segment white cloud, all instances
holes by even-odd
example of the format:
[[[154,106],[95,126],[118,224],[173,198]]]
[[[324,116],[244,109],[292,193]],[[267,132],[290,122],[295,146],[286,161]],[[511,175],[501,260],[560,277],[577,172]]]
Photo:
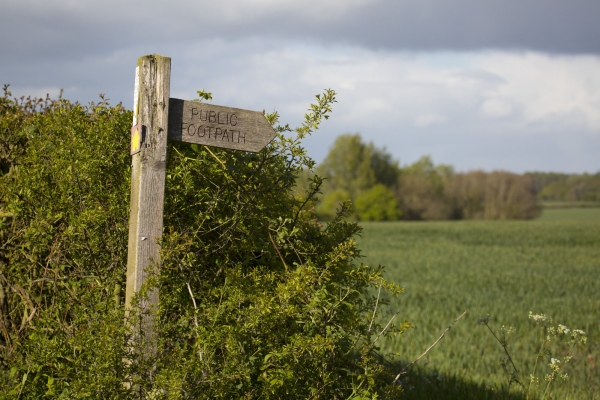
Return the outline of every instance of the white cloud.
[[[372,51],[353,47],[325,47],[304,44],[280,45],[275,42],[258,45],[255,39],[228,44],[238,59],[231,65],[214,65],[221,72],[210,81],[223,103],[232,103],[236,106],[260,108],[274,106],[282,113],[282,120],[298,123],[313,95],[329,87],[337,90],[339,103],[335,105],[332,119],[324,124],[321,132],[307,142],[307,146],[317,159],[321,159],[336,135],[345,132],[360,132],[366,139],[387,147],[399,159],[415,159],[424,154],[431,154],[440,161],[456,164],[459,169],[486,168],[500,168],[516,170],[551,169],[594,171],[600,169],[595,153],[579,143],[600,141],[600,56],[550,56],[545,54],[513,52],[417,53]],[[192,55],[187,61],[197,65]],[[501,158],[510,164],[502,165]]]
[[[338,93],[332,118],[324,123],[320,132],[306,141],[307,148],[317,160],[322,159],[336,136],[345,132],[358,132],[379,146],[387,146],[391,153],[405,163],[427,154],[432,155],[435,161],[453,164],[460,170],[504,168],[516,171],[533,170],[596,171],[600,169],[596,148],[600,142],[600,56],[552,56],[540,53],[512,52],[405,52],[375,51],[349,46],[329,46],[273,39],[250,38],[242,40],[211,39],[190,41],[176,45],[141,46],[121,49],[108,56],[85,57],[80,60],[62,60],[44,64],[44,72],[53,79],[41,79],[38,65],[14,68],[4,77],[21,76],[21,81],[7,80],[23,94],[44,93],[50,88],[66,87],[65,97],[84,102],[96,100],[99,92],[105,92],[114,102],[122,101],[131,108],[135,60],[140,55],[155,52],[172,57],[171,96],[190,100],[201,87],[213,92],[215,104],[258,110],[279,110],[282,121],[298,125],[314,95],[326,88],[334,88]]]
[[[499,98],[491,98],[484,100],[480,108],[482,113],[485,117],[494,118],[501,118],[510,116],[514,111],[513,105],[511,104],[510,100],[503,98]]]
[[[440,124],[446,121],[446,118],[442,116],[435,114],[421,114],[419,115],[418,115],[415,121],[415,126],[418,127],[428,127],[432,125],[439,124]]]
[[[500,112],[511,109],[511,103],[520,111],[519,123],[541,125],[558,124],[573,128],[581,128],[598,133],[600,129],[600,56],[554,56],[537,53],[487,53],[476,57],[474,64],[487,71],[500,76],[505,80],[485,95],[484,112],[486,107]]]

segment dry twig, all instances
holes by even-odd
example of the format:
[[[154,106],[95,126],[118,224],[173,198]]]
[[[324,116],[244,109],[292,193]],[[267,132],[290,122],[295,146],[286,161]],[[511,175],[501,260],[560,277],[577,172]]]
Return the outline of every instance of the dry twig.
[[[415,360],[404,367],[395,378],[393,382],[395,383],[403,374],[405,374],[410,367],[417,362],[429,352],[445,335],[454,325],[460,319],[468,312],[466,311],[457,318],[457,319],[453,321],[451,325],[446,328],[446,329],[436,341],[422,354],[416,359]]]
[[[398,314],[399,314],[400,310],[399,308],[392,316],[386,325],[383,329],[376,337],[372,342],[371,345],[374,345],[379,338],[380,337],[385,333],[387,329]]]
[[[376,313],[380,296],[380,295],[382,283],[381,281],[379,287],[377,297],[373,313],[370,323],[369,327],[368,332],[371,332],[372,327],[373,323]]]

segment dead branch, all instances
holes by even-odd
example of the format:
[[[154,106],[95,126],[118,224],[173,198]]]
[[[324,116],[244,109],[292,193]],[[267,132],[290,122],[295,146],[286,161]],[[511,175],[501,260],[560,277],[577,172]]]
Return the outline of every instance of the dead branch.
[[[446,329],[436,341],[422,354],[416,359],[412,362],[405,366],[395,378],[393,382],[395,383],[403,374],[405,374],[410,367],[417,362],[429,352],[445,335],[454,325],[457,321],[461,319],[467,312],[466,310],[464,313],[460,315],[457,319],[453,321],[451,325],[446,328]]]

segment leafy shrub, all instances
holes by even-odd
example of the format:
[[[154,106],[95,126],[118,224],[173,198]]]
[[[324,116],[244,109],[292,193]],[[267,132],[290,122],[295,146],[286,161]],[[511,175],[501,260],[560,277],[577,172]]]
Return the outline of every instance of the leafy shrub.
[[[0,140],[2,172],[0,179],[0,211],[4,216],[0,221],[0,391],[9,397],[35,398],[63,394],[73,397],[94,393],[98,397],[115,395],[121,392],[124,331],[121,298],[126,265],[129,177],[126,133],[132,116],[120,106],[111,107],[104,101],[84,106],[63,100],[41,102],[33,99],[9,100],[6,92],[0,103]]]
[[[401,215],[398,203],[392,191],[384,185],[380,184],[377,184],[359,195],[356,200],[356,209],[359,219],[365,221],[390,221],[397,220]]]
[[[402,389],[391,383],[394,375],[385,359],[377,353],[377,339],[405,330],[408,322],[382,327],[375,299],[366,295],[370,287],[381,287],[396,296],[402,289],[382,279],[381,270],[357,263],[360,253],[353,238],[361,228],[342,219],[350,212],[345,204],[325,229],[306,206],[317,194],[323,181],[315,176],[303,197],[291,191],[303,167],[315,167],[299,143],[327,117],[335,100],[332,90],[318,96],[292,140],[283,135],[292,129],[278,125],[279,136],[257,155],[179,143],[169,144],[161,269],[146,284],[160,289],[155,359],[143,354],[143,347],[129,333],[135,317],[124,324],[123,293],[125,282],[130,162],[128,151],[131,113],[119,105],[111,108],[106,100],[85,106],[62,100],[42,102],[33,99],[11,100],[7,91],[0,101],[0,215],[0,397],[133,398],[354,398],[394,397]],[[277,125],[277,114],[268,116]]]

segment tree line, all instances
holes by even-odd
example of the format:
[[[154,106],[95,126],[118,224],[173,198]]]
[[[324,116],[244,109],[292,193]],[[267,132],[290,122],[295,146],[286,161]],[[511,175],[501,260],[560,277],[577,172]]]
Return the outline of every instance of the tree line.
[[[577,174],[533,172],[525,174],[533,180],[537,194],[539,200],[545,202],[556,202],[576,204],[597,205],[600,201],[600,172],[593,174],[586,173],[582,174]]]
[[[424,156],[413,164],[401,167],[386,149],[377,148],[373,143],[364,143],[359,134],[346,134],[338,137],[323,162],[313,172],[306,170],[298,182],[298,188],[306,187],[316,176],[324,179],[321,197],[314,205],[318,216],[325,221],[331,219],[341,203],[349,201],[354,205],[355,219],[369,221],[396,220],[400,219],[409,220],[510,219],[531,219],[540,216],[543,201],[560,201],[567,202],[582,201],[595,202],[600,201],[600,173],[578,175],[540,172],[517,174],[505,171],[484,172],[480,170],[463,173],[456,172],[451,165],[435,164],[429,156]]]

